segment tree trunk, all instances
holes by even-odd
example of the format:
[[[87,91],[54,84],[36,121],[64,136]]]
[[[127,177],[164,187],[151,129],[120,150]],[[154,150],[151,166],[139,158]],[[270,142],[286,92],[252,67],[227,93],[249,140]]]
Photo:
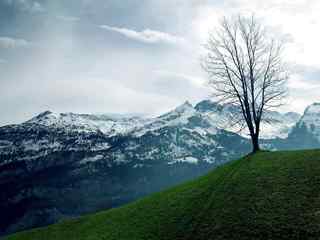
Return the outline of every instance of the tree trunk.
[[[255,153],[259,151],[260,150],[259,141],[259,137],[256,135],[255,135],[251,137],[252,143],[252,148],[253,146],[252,153]]]

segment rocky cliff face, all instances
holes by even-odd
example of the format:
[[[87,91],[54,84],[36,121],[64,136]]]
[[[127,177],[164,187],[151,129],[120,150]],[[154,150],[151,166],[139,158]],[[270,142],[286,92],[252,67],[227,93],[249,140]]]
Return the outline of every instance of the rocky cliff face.
[[[292,128],[289,135],[284,144],[284,147],[288,149],[300,149],[319,148],[320,144],[320,103],[314,103],[306,108],[303,115],[296,124]]]

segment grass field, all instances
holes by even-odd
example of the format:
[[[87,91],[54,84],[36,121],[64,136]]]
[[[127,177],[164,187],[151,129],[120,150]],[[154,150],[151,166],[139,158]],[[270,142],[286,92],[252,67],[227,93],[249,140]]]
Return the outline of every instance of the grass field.
[[[309,151],[274,152],[260,152],[225,165],[198,179],[142,199],[126,206],[66,221],[47,227],[19,233],[5,238],[11,240],[74,240],[124,240],[187,239],[194,240],[201,239],[205,240],[210,239],[320,239],[320,150],[311,150]]]

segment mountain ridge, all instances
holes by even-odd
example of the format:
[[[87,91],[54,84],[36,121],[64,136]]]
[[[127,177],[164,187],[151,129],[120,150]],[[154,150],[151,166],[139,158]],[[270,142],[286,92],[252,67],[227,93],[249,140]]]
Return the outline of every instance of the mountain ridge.
[[[169,114],[183,112],[191,109],[204,114],[211,113],[206,116],[213,118],[214,124],[220,124],[225,123],[217,128],[226,129],[232,132],[236,132],[237,127],[229,129],[227,123],[229,120],[228,111],[238,111],[233,106],[223,106],[210,100],[204,100],[194,105],[187,101],[173,110],[156,117],[143,117],[139,116],[121,117],[115,117],[110,114],[79,114],[70,112],[68,113],[56,113],[49,110],[43,112],[21,124],[28,123],[35,123],[45,125],[45,126],[58,125],[57,127],[71,127],[79,131],[100,131],[106,134],[111,134],[115,135],[120,134],[128,134],[138,128],[143,128],[144,126],[164,117]],[[261,138],[272,138],[277,137],[286,138],[290,129],[302,116],[295,112],[280,113],[275,111],[266,111],[267,118],[273,118],[273,126],[271,127],[267,124],[263,125],[262,128]],[[272,132],[264,134],[263,129],[265,128]],[[249,137],[247,133],[240,134],[245,137]],[[280,125],[277,130],[277,125]],[[275,132],[271,129],[276,129]],[[20,124],[16,124],[12,126],[19,125]]]

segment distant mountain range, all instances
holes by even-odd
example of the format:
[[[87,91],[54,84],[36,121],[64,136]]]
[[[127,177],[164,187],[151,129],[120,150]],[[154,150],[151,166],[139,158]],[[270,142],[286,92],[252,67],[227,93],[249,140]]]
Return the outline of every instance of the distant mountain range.
[[[187,102],[166,114],[153,118],[65,113],[59,114],[47,111],[21,124],[4,126],[0,128],[0,205],[0,235],[38,226],[46,225],[62,219],[121,205],[145,195],[199,176],[215,167],[250,152],[250,141],[245,132],[239,133],[228,127],[228,117],[232,111],[239,111],[231,106],[223,107],[207,99],[194,106]],[[292,112],[284,114],[277,112],[267,112],[266,116],[272,123],[262,125],[262,145],[268,149],[296,149],[320,147],[320,104],[315,103],[307,108],[302,116]]]

